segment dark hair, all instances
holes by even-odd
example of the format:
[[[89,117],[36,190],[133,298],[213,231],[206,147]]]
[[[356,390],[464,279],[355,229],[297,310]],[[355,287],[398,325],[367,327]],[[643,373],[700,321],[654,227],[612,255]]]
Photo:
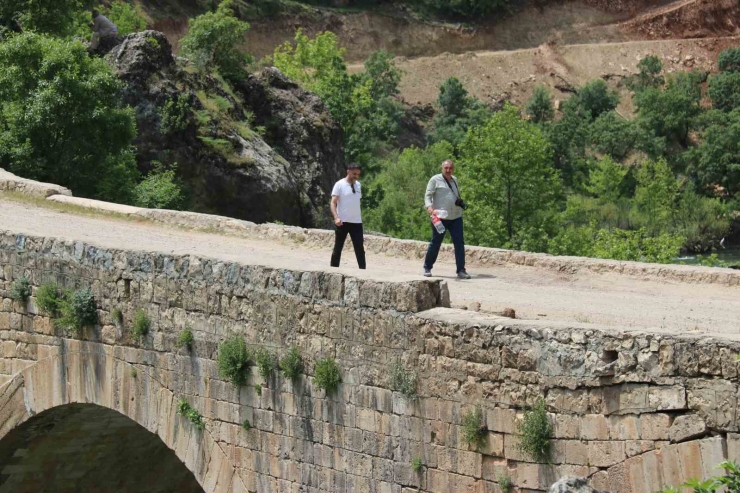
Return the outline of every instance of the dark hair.
[[[98,16],[99,15],[99,11],[95,9],[93,9],[92,12],[92,16],[93,18]]]
[[[354,170],[360,170],[361,172],[362,168],[361,165],[360,165],[356,163],[351,163],[346,166],[347,171]]]

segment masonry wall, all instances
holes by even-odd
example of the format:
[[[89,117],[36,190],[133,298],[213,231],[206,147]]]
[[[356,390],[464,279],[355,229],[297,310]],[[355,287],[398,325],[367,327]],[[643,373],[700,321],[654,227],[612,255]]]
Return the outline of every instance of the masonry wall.
[[[693,476],[715,474],[713,467],[726,457],[740,458],[737,412],[739,343],[733,341],[593,327],[547,324],[489,317],[450,309],[446,285],[438,281],[391,283],[364,281],[338,274],[279,270],[193,257],[102,249],[81,243],[0,233],[0,385],[51,354],[61,354],[80,343],[59,336],[52,321],[37,310],[33,299],[26,305],[8,298],[11,282],[25,274],[35,287],[52,280],[68,288],[91,287],[98,304],[100,325],[83,332],[86,347],[99,347],[156,379],[177,395],[185,397],[205,416],[207,432],[225,452],[250,492],[499,492],[499,478],[509,476],[520,491],[543,490],[562,476],[589,476],[594,487],[615,492],[650,492]],[[246,387],[236,389],[218,376],[215,360],[219,342],[232,332],[240,333],[252,347],[268,347],[280,355],[296,345],[304,357],[307,375],[292,383],[276,375],[266,382],[254,370]],[[546,399],[554,432],[550,465],[533,463],[517,449],[522,409],[542,397]],[[342,385],[330,396],[314,387],[311,377],[316,360],[335,356],[342,369]],[[476,406],[482,406],[488,431],[482,450],[474,450],[462,439],[462,415]],[[389,390],[389,367],[395,360],[419,375],[418,400]],[[154,322],[144,342],[136,342],[130,332],[133,315],[141,307]],[[192,352],[175,347],[178,332],[189,324],[196,335]],[[110,313],[115,307],[123,311],[123,325],[112,323]],[[413,472],[411,462],[421,457],[423,471]],[[246,418],[254,426],[248,432],[240,426]],[[4,426],[0,403],[0,431]]]

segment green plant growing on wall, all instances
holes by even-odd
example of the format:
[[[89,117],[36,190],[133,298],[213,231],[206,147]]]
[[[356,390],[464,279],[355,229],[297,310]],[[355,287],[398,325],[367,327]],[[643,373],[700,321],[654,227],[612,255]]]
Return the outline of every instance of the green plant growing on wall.
[[[256,384],[254,387],[255,391],[256,391],[257,395],[261,395],[262,391],[262,386],[260,384]]]
[[[134,367],[133,366],[130,370],[130,374],[132,378],[137,378],[138,374],[138,370]]]
[[[9,295],[12,300],[26,302],[31,295],[31,288],[29,280],[26,276],[22,276],[22,277],[16,280],[12,283]]]
[[[251,362],[251,356],[244,339],[235,334],[231,334],[224,342],[219,345],[218,352],[218,367],[220,376],[229,380],[235,386],[241,386],[246,384],[248,374]]]
[[[247,431],[249,431],[252,427],[252,426],[249,420],[247,419],[245,419],[242,424],[242,428]]]
[[[336,361],[331,356],[317,361],[314,373],[314,381],[317,387],[324,390],[328,393],[331,393],[336,391],[341,380],[340,369]]]
[[[520,451],[536,462],[544,462],[548,460],[550,449],[550,439],[552,435],[552,427],[547,416],[546,407],[544,399],[540,398],[531,409],[526,410],[522,420],[518,425],[518,429],[521,436],[518,447]]]
[[[198,430],[203,430],[205,426],[201,414],[187,402],[184,398],[180,398],[178,404],[177,414],[184,417],[190,421]]]
[[[96,324],[98,320],[94,297],[92,291],[88,288],[84,288],[71,293],[67,292],[61,297],[57,307],[61,317],[56,321],[56,325],[68,333],[72,332],[79,333],[83,327]]]
[[[268,380],[276,366],[275,355],[267,349],[263,348],[260,348],[255,351],[254,355],[256,364],[259,370],[260,375],[266,380]]]
[[[187,326],[179,333],[176,345],[177,348],[182,348],[184,347],[190,350],[194,341],[194,338],[191,326]]]
[[[115,324],[120,325],[122,324],[123,320],[123,316],[122,312],[119,308],[115,308],[111,310],[111,319]]]
[[[151,321],[146,312],[142,309],[138,309],[135,316],[132,328],[132,334],[135,339],[141,341],[146,335],[149,331],[151,327]]]
[[[421,472],[423,468],[423,465],[422,458],[417,456],[413,458],[412,463],[412,470],[417,473]]]
[[[36,293],[36,304],[40,309],[51,317],[56,317],[61,299],[56,283],[45,283],[40,286]]]
[[[416,390],[418,378],[417,373],[405,369],[400,361],[396,361],[391,366],[390,371],[391,389],[401,393],[410,398],[417,398]]]
[[[303,373],[303,362],[298,348],[292,347],[288,353],[280,360],[279,365],[281,371],[284,378],[292,380],[295,379]]]
[[[514,485],[511,479],[508,475],[502,473],[497,476],[497,479],[499,486],[503,493],[512,493]]]
[[[463,416],[463,436],[467,444],[473,446],[478,449],[482,447],[487,430],[483,421],[483,414],[481,406],[476,406],[476,407],[467,411]]]

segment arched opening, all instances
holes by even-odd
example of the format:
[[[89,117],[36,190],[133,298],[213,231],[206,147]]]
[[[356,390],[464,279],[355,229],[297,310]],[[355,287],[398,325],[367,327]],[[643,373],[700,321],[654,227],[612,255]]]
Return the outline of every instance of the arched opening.
[[[194,476],[160,438],[124,415],[107,408],[90,404],[70,404],[53,408],[36,415],[11,431],[0,440],[0,493],[76,493],[80,492],[119,493],[173,493],[204,493]]]

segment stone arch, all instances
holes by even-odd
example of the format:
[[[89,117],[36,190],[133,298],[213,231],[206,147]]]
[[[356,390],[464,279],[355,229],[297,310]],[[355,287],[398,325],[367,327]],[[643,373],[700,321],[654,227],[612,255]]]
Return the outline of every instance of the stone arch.
[[[14,375],[12,379],[0,387],[0,440],[13,429],[43,411],[75,403],[93,404],[119,412],[159,437],[175,454],[193,474],[205,493],[246,493],[247,489],[226,453],[207,429],[201,431],[176,413],[178,397],[149,371],[132,372],[133,366],[124,358],[156,357],[155,354],[132,348],[115,348],[101,344],[76,341],[64,341],[80,347],[75,349],[66,350],[40,360]]]

